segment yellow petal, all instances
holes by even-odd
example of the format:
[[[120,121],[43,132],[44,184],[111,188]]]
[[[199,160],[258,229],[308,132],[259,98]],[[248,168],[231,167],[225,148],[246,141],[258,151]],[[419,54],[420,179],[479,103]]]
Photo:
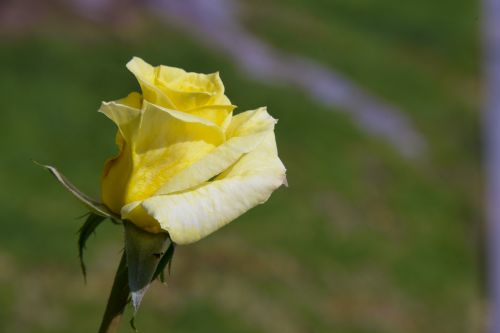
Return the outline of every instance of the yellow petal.
[[[183,121],[191,123],[199,123],[209,127],[218,128],[217,130],[221,133],[221,130],[216,124],[209,120],[194,114],[183,112],[177,110],[165,108],[161,106],[147,102],[143,102],[145,103],[143,104],[150,105],[150,107],[154,107],[166,113],[169,113],[171,116]]]
[[[226,124],[229,115],[229,121],[232,113],[236,106],[232,105],[209,105],[205,106],[196,108],[189,110],[189,114],[197,116],[210,121],[217,125],[221,127],[224,132],[226,127],[229,123]]]
[[[177,110],[191,113],[195,112],[199,115],[206,118],[202,110],[207,107],[211,111],[217,111],[221,114],[217,118],[223,118],[235,108],[224,94],[224,87],[219,75],[219,73],[205,74],[186,72],[177,68],[165,66],[159,66],[157,73],[156,83],[165,94],[167,94]]]
[[[128,140],[137,132],[140,122],[141,111],[140,108],[142,103],[140,94],[136,93],[131,93],[125,98],[121,100],[110,102],[103,102],[99,111],[104,114],[116,124],[122,136]]]
[[[141,87],[142,92],[144,99],[152,103],[160,105],[167,108],[175,108],[175,106],[170,99],[156,84],[156,80],[157,72],[155,68],[140,58],[135,57],[127,63],[127,67],[134,75],[137,79]]]
[[[123,201],[123,194],[115,195],[118,193],[114,189],[125,189],[129,180],[125,176],[132,173],[132,156],[131,151],[134,139],[139,130],[142,112],[133,106],[138,106],[138,101],[141,95],[133,93],[123,99],[115,102],[103,103],[98,111],[104,114],[116,124],[118,128],[115,141],[120,150],[118,155],[106,161],[104,167],[101,179],[101,200],[114,212],[119,214]]]
[[[122,104],[131,107],[131,108],[140,109],[142,108],[142,103],[143,99],[141,94],[137,92],[133,92],[126,96],[126,97],[116,101],[117,104]]]
[[[122,207],[125,202],[125,193],[128,183],[128,175],[132,174],[133,170],[132,169],[133,166],[131,149],[130,145],[126,143],[118,131],[116,141],[120,150],[119,155],[106,161],[104,167],[101,179],[101,200],[110,210],[119,215]]]
[[[210,121],[200,117],[179,111],[168,109],[146,102],[144,102],[142,117],[140,128],[140,133],[137,139],[137,152],[140,153],[147,150],[153,150],[159,148],[166,147],[175,143],[186,143],[201,141],[207,142],[215,146],[222,143],[225,135],[220,128]]]
[[[207,74],[203,74],[187,72],[179,68],[164,66],[153,67],[139,58],[135,57],[126,66],[137,78],[141,86],[145,100],[166,108],[186,112],[193,113],[198,116],[215,122],[220,125],[223,119],[235,108],[224,94],[224,86],[220,78],[219,73]]]
[[[269,115],[264,107],[258,109],[241,113],[233,117],[228,131],[232,136],[227,141],[220,145],[204,157],[174,176],[154,194],[156,195],[167,194],[182,191],[200,184],[221,173],[238,160],[243,155],[255,149],[262,141],[266,137],[268,133],[273,131],[276,120]]]
[[[250,135],[257,132],[266,131],[272,131],[277,120],[271,117],[267,111],[266,107],[262,107],[255,110],[248,111],[240,113],[232,118],[230,124],[227,129],[226,134],[227,138]]]
[[[162,65],[163,66],[159,66],[158,80],[161,80],[168,88],[177,92],[185,92],[204,93],[210,96],[219,96],[224,94],[225,88],[218,72],[209,74],[196,73],[192,72],[187,72],[181,69]]]
[[[174,175],[202,158],[216,147],[221,144],[224,138],[220,128],[210,122],[195,116],[180,112],[161,108],[155,105],[145,102],[140,115],[140,125],[135,128],[135,132],[124,126],[127,130],[123,136],[131,138],[130,143],[125,140],[122,144],[121,154],[106,165],[101,183],[102,201],[117,213],[125,204],[150,197],[154,193]],[[115,105],[103,111],[112,116],[122,132],[123,123],[122,119],[128,119],[127,116],[120,117],[121,113],[117,110],[129,110],[120,105]]]
[[[171,238],[175,243],[186,244],[194,242],[208,235],[244,213],[251,208],[266,201],[274,190],[283,184],[285,176],[285,169],[277,155],[274,133],[269,131],[266,136],[256,149],[243,156],[236,164],[215,180],[190,191],[183,192],[176,194],[155,196],[145,200],[141,204],[149,214],[157,220],[165,231],[169,232]]]
[[[157,233],[164,232],[161,227],[158,221],[148,214],[141,204],[143,202],[140,200],[128,204],[124,206],[121,210],[121,218],[126,220],[131,221],[138,227],[148,232],[153,233]]]
[[[185,111],[202,106],[207,105],[213,97],[223,93],[224,89],[222,82],[217,74],[210,74],[188,73],[180,69],[166,66],[159,66],[157,73],[157,84],[170,98],[174,104],[176,109]]]

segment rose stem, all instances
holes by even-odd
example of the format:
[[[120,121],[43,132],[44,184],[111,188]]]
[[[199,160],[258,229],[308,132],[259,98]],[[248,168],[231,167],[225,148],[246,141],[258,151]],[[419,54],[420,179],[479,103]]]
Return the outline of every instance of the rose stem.
[[[113,333],[117,332],[124,310],[128,302],[130,292],[128,282],[128,274],[126,264],[126,258],[124,250],[120,263],[116,272],[112,288],[108,300],[105,312],[98,332],[101,333]]]

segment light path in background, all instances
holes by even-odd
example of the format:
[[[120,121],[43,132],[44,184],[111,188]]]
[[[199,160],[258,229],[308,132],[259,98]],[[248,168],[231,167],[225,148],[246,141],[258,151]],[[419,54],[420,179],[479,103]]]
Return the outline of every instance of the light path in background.
[[[238,19],[238,10],[236,1],[220,0],[148,0],[149,7],[154,13],[177,25],[192,34],[209,47],[213,47],[227,55],[252,77],[261,81],[290,84],[306,92],[313,100],[337,111],[348,112],[359,127],[367,133],[384,138],[404,156],[414,158],[422,155],[425,149],[425,141],[406,116],[394,107],[381,101],[338,73],[310,59],[282,52],[265,43],[245,29]]]
[[[500,0],[484,0],[483,4],[484,22],[483,28],[484,38],[485,72],[487,99],[485,107],[483,128],[485,135],[486,179],[487,197],[487,226],[488,258],[489,299],[490,303],[489,314],[489,333],[500,333]]]

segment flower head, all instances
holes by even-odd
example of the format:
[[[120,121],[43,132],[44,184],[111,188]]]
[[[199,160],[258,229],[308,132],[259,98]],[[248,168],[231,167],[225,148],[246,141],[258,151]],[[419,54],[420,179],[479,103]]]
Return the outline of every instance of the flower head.
[[[189,73],[179,68],[163,66],[154,67],[137,58],[133,58],[126,66],[137,77],[143,94],[134,92],[122,99],[102,104],[100,110],[117,125],[116,142],[119,148],[119,154],[105,163],[101,184],[102,202],[113,211],[143,229],[155,233],[166,231],[175,243],[184,244],[197,241],[236,218],[251,208],[266,201],[274,190],[284,183],[285,169],[277,154],[274,132],[275,120],[262,108],[233,115],[234,107],[224,93],[224,86],[218,73],[208,74]]]

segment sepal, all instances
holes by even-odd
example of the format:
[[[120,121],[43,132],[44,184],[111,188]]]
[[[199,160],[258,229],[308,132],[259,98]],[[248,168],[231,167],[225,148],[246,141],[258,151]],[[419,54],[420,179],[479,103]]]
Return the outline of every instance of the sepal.
[[[98,226],[106,219],[106,217],[90,212],[87,216],[86,220],[78,232],[79,233],[78,244],[80,265],[85,282],[86,282],[86,267],[84,262],[83,255],[86,245],[86,243],[91,234],[93,234]]]
[[[131,294],[131,299],[134,310],[134,317],[139,307],[142,299],[144,295],[151,283],[154,275],[162,258],[166,252],[169,238],[167,233],[159,233],[155,234],[144,231],[128,221],[124,221],[125,237],[125,248],[127,260],[129,285]]]
[[[113,220],[118,220],[121,218],[115,214],[108,209],[105,205],[82,192],[74,185],[61,173],[54,167],[49,165],[44,165],[34,161],[32,161],[36,164],[48,170],[65,188],[67,190],[82,203],[86,206],[93,212],[98,215],[109,218]]]
[[[154,281],[158,277],[161,283],[165,283],[165,278],[164,274],[165,268],[169,271],[168,272],[169,276],[171,273],[171,269],[172,261],[175,250],[175,243],[171,242],[166,252],[162,257],[153,276],[152,281]]]

